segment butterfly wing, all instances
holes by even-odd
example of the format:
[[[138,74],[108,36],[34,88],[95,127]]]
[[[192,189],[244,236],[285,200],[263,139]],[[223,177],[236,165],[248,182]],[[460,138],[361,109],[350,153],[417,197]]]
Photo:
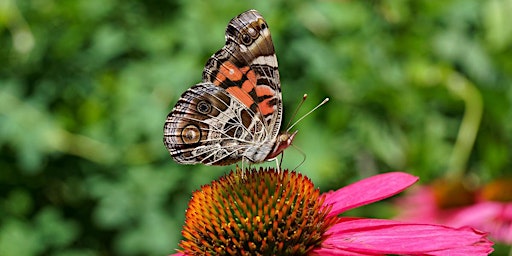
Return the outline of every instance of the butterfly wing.
[[[203,83],[194,86],[185,92],[167,118],[164,128],[164,143],[172,156],[178,163],[189,164],[201,163],[209,165],[225,165],[234,163],[244,159],[255,163],[265,161],[272,152],[281,123],[282,113],[282,102],[277,61],[267,24],[258,11],[251,10],[241,14],[230,21],[226,30],[226,45],[208,60],[203,73]]]
[[[225,89],[258,117],[265,127],[267,134],[260,138],[262,143],[270,143],[274,142],[279,132],[282,120],[282,100],[279,75],[278,64],[269,28],[261,14],[255,10],[249,10],[232,19],[229,23],[226,30],[226,43],[224,47],[213,55],[208,61],[203,72],[203,81],[212,83]]]
[[[245,141],[251,140],[256,129],[248,130],[249,124],[243,123],[242,119],[251,120],[249,113],[239,101],[235,100],[222,88],[210,83],[200,83],[187,90],[181,97],[174,108],[168,116],[164,126],[164,143],[174,160],[183,164],[191,164],[202,163],[208,165],[226,165],[240,161],[244,153],[249,146]]]

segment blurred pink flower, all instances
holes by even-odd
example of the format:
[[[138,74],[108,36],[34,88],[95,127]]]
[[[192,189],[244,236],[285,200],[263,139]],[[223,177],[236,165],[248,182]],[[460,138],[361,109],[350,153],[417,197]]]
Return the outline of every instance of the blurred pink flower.
[[[508,200],[512,197],[512,184],[501,180],[500,181],[491,183],[479,191],[474,192],[470,191],[462,192],[464,190],[460,183],[437,182],[430,186],[418,186],[413,188],[409,193],[397,200],[397,205],[400,212],[396,219],[421,223],[439,224],[454,227],[469,226],[489,233],[489,237],[497,242],[509,244],[512,244],[512,202]]]
[[[373,255],[396,254],[419,255],[486,255],[492,252],[492,243],[486,238],[486,234],[475,229],[466,227],[455,229],[450,227],[438,225],[409,223],[392,220],[345,217],[338,217],[340,213],[393,196],[416,182],[418,178],[405,173],[393,172],[370,177],[335,191],[322,194],[314,201],[321,204],[319,209],[322,220],[314,220],[311,225],[300,221],[304,227],[314,227],[329,223],[321,229],[319,239],[311,244],[310,237],[305,237],[301,229],[295,230],[291,226],[285,229],[279,228],[276,233],[272,233],[272,226],[276,226],[284,220],[279,219],[280,213],[275,212],[269,216],[261,216],[263,211],[255,209],[249,197],[241,196],[247,200],[236,200],[235,204],[229,203],[230,198],[217,198],[230,192],[223,191],[219,193],[212,192],[210,188],[217,189],[221,186],[215,182],[209,187],[204,185],[201,190],[195,192],[191,201],[201,209],[189,205],[184,232],[185,241],[180,244],[184,250],[172,255],[212,255],[227,248],[237,255],[256,255],[257,253],[279,255]],[[294,182],[295,177],[303,177],[293,172],[276,173],[272,170],[264,171],[254,171],[246,178],[244,186],[256,187],[269,187],[269,180],[275,180],[284,191],[273,191],[274,187],[264,192],[252,189],[240,190],[235,194],[239,197],[241,193],[257,193],[258,198],[266,196],[262,201],[266,204],[269,198],[279,197],[283,194],[305,194],[301,191],[295,192],[289,189],[310,186],[305,182]],[[237,217],[242,216],[236,212],[240,209],[249,209],[259,213],[256,218],[259,222],[247,224],[219,223],[227,218],[204,213],[208,209],[217,209],[221,205],[231,208],[228,212],[235,212]],[[292,219],[305,209],[294,210],[288,204],[288,214],[283,216],[286,223],[295,223]],[[283,243],[288,243],[297,232],[300,238],[295,244],[285,244],[282,251],[263,251],[263,248],[276,248],[283,247]],[[307,249],[300,253],[285,253],[287,248],[296,248],[300,246]],[[232,231],[233,226],[239,227],[247,225],[248,232],[237,230],[238,233]],[[224,203],[214,207],[207,206],[216,200]],[[258,185],[251,186],[252,180],[266,181]],[[278,179],[261,178],[265,175],[277,175]],[[197,215],[208,216],[207,220],[199,219]],[[282,199],[277,198],[277,202],[290,201],[288,198]],[[288,233],[288,237],[276,239],[284,233]],[[270,212],[279,211],[281,207],[274,207]],[[218,180],[233,180],[231,176]],[[262,209],[266,209],[267,205],[259,205]],[[255,217],[249,214],[245,220]],[[203,199],[204,195],[214,195]],[[233,188],[234,184],[230,183],[229,188]],[[307,205],[301,202],[295,205]],[[264,228],[262,223],[269,224]],[[225,232],[226,226],[231,229]],[[187,251],[190,247],[195,251]],[[201,202],[196,199],[200,196]],[[225,234],[231,235],[228,239]],[[232,242],[228,245],[223,243]]]

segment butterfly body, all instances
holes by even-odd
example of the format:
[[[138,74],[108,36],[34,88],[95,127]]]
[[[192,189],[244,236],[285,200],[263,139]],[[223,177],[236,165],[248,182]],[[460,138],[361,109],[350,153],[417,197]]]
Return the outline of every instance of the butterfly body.
[[[280,132],[283,108],[277,59],[267,23],[257,11],[249,10],[232,19],[226,29],[226,45],[208,60],[203,71],[203,82],[193,86],[182,94],[176,105],[168,116],[164,126],[164,143],[175,161],[184,164],[228,165],[241,161],[256,163],[272,160],[291,144],[296,133]]]

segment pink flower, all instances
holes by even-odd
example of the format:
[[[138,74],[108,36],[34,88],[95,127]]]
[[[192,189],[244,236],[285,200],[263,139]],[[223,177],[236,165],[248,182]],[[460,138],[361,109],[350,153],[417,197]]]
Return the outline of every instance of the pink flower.
[[[397,219],[416,222],[445,225],[454,227],[469,226],[488,232],[490,237],[497,242],[512,244],[512,202],[509,200],[512,195],[512,181],[501,180],[489,184],[479,191],[465,191],[461,183],[451,182],[437,182],[430,186],[420,186],[416,187],[404,197],[400,198],[397,202],[400,213],[397,217]],[[467,198],[461,201],[460,198]],[[458,199],[457,203],[453,199]]]
[[[393,220],[341,217],[337,215],[348,210],[393,196],[416,182],[418,178],[405,173],[394,172],[374,176],[360,181],[335,191],[322,194],[306,176],[286,171],[277,174],[273,169],[265,170],[251,170],[244,180],[240,178],[240,171],[229,174],[195,192],[187,210],[185,227],[182,232],[184,239],[180,244],[182,251],[173,255],[325,255],[373,255],[396,254],[419,255],[486,255],[492,251],[492,243],[486,238],[486,234],[468,227],[456,229],[438,225],[407,223]]]

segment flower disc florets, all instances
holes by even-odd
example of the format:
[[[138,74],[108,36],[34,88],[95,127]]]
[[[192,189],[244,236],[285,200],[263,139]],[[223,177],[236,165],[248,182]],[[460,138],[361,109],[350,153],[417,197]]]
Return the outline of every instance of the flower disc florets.
[[[322,206],[324,198],[308,178],[300,174],[286,171],[278,173],[273,169],[261,169],[258,171],[254,170],[245,173],[243,179],[241,170],[237,169],[236,173],[232,172],[195,192],[190,202],[186,214],[186,220],[182,233],[184,239],[180,244],[183,253],[190,255],[305,255],[308,251],[321,244],[325,237],[324,232],[337,221],[337,217],[326,217],[331,208]]]

